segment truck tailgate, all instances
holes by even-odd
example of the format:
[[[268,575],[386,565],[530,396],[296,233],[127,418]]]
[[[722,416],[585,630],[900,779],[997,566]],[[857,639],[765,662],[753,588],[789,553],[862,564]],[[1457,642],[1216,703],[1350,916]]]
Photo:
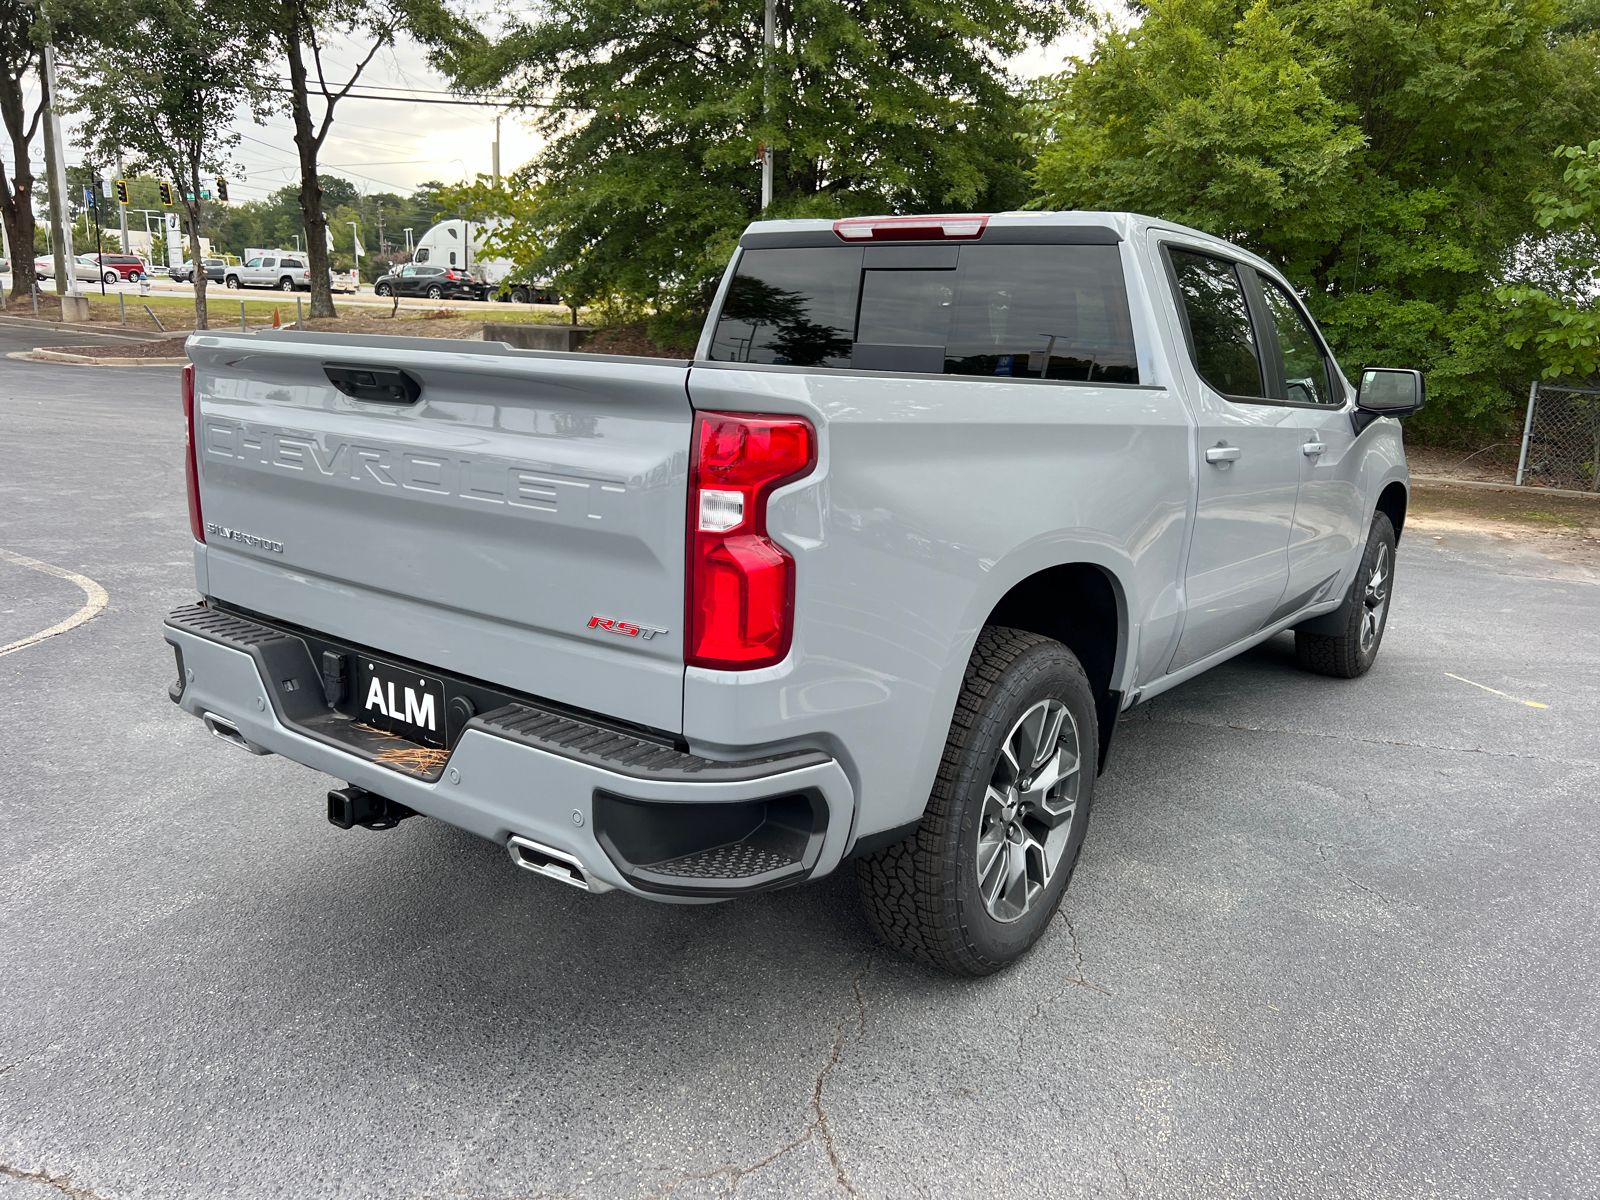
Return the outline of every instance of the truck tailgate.
[[[240,335],[202,333],[187,344],[196,368],[196,438],[201,509],[207,532],[202,583],[212,598],[404,659],[658,729],[681,729],[686,495],[692,415],[686,392],[687,363],[514,351],[494,343],[287,333]],[[352,398],[331,383],[328,367],[405,372],[421,389],[414,402]],[[620,633],[590,622],[596,617],[626,624]]]

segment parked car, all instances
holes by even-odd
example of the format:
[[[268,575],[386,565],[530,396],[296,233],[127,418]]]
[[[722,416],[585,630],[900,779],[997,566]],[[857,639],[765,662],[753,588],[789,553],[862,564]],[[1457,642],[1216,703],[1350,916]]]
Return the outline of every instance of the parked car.
[[[305,256],[294,252],[279,252],[251,256],[241,264],[229,265],[224,268],[224,283],[227,288],[259,287],[274,288],[284,291],[310,290],[310,276]]]
[[[326,796],[332,823],[381,829],[424,813],[500,843],[518,867],[577,888],[679,902],[724,899],[819,878],[850,864],[872,929],[892,946],[957,974],[991,973],[1020,957],[1051,922],[1075,865],[1118,715],[1289,629],[1306,670],[1348,680],[1372,667],[1385,632],[1410,486],[1399,421],[1425,398],[1418,372],[1367,367],[1352,387],[1284,275],[1260,257],[1205,233],[1130,213],[1037,213],[756,222],[743,235],[691,361],[532,353],[480,342],[214,330],[187,345],[188,497],[200,599],[166,618],[178,670],[168,695],[222,739],[255,753],[276,752],[345,781]],[[1250,751],[1222,740],[1212,757]]]
[[[464,272],[451,268],[424,264],[408,263],[374,281],[374,294],[381,296],[424,296],[431,299],[481,299],[479,285]]]
[[[330,290],[335,293],[354,293],[359,291],[359,275],[353,270],[342,271],[330,269]]]
[[[74,256],[72,271],[74,277],[80,281],[99,281],[103,276],[96,256],[85,254]],[[55,265],[53,256],[48,255],[35,259],[35,274],[42,279],[55,279]],[[113,277],[109,282],[116,282]]]
[[[207,256],[202,259],[204,270],[209,282],[223,283],[226,264],[225,259],[219,256]],[[169,268],[168,276],[176,282],[194,283],[195,265],[193,259],[184,261],[180,266]]]
[[[108,284],[125,280],[137,283],[150,275],[150,268],[142,258],[130,254],[102,253],[97,256],[83,256],[96,262],[99,269],[99,276]]]

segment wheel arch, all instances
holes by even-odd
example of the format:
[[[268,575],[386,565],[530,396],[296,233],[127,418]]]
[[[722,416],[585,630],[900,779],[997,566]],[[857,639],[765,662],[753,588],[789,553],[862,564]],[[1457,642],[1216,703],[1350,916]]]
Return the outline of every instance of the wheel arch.
[[[1383,513],[1388,516],[1398,543],[1402,533],[1408,505],[1408,490],[1406,484],[1397,479],[1391,481],[1382,489],[1375,506],[1375,511]]]
[[[1037,570],[1013,584],[992,608],[982,624],[1003,626],[1040,634],[1063,643],[1079,658],[1095,695],[1099,728],[1099,767],[1103,771],[1123,694],[1119,685],[1127,660],[1129,645],[1128,602],[1118,575],[1099,563],[1075,560]]]

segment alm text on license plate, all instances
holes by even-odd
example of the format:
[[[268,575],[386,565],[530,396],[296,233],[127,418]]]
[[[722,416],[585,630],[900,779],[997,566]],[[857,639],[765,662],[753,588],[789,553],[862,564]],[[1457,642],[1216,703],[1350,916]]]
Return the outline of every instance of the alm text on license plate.
[[[442,681],[415,673],[399,666],[361,657],[359,669],[357,694],[360,698],[359,718],[371,726],[426,745],[441,748],[446,745],[445,698]]]

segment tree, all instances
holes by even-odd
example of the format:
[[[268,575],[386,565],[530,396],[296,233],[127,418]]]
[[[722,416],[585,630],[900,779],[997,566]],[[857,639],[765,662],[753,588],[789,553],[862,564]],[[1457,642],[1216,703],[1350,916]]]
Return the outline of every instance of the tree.
[[[201,262],[201,226],[212,172],[226,170],[226,153],[240,140],[231,127],[241,111],[262,109],[265,83],[252,74],[251,26],[242,0],[142,0],[126,13],[118,36],[122,50],[101,62],[98,76],[75,90],[75,107],[85,114],[86,133],[104,159],[123,151],[139,166],[151,166],[172,182],[188,221],[191,260]],[[194,271],[196,329],[207,329],[206,271]]]
[[[1583,146],[1562,146],[1555,155],[1565,165],[1559,186],[1533,194],[1534,218],[1546,235],[1529,244],[1519,279],[1499,294],[1513,308],[1509,336],[1512,346],[1531,345],[1540,360],[1543,377],[1577,379],[1600,377],[1600,139]]]
[[[1101,31],[1092,51],[1059,77],[1043,105],[1044,136],[1035,173],[1037,203],[1053,207],[1127,208],[1181,221],[1244,243],[1285,267],[1350,368],[1367,363],[1420,366],[1430,373],[1430,407],[1417,419],[1424,433],[1455,436],[1500,431],[1532,364],[1504,338],[1505,305],[1495,296],[1533,227],[1528,190],[1555,182],[1550,151],[1591,128],[1600,104],[1600,44],[1590,22],[1559,0],[1458,0],[1448,5],[1421,5],[1415,0],[1156,0],[1133,29]]]
[[[255,0],[259,19],[290,65],[289,102],[301,178],[299,200],[311,280],[311,317],[335,316],[330,285],[324,188],[318,165],[320,152],[332,126],[336,105],[349,94],[375,56],[402,29],[427,29],[431,36],[449,36],[454,23],[440,0]],[[323,60],[323,48],[332,43],[361,56],[343,82],[333,82]]]
[[[39,134],[50,98],[40,71],[42,47],[52,40],[59,52],[72,52],[92,43],[102,24],[91,5],[73,0],[55,0],[46,16],[40,0],[7,0],[0,8],[0,123],[12,148],[10,165],[0,158],[0,212],[12,258],[12,295],[28,295],[37,282],[33,264],[37,251],[33,205],[35,178],[31,157],[35,137]],[[37,97],[30,103],[29,83],[37,85]]]
[[[777,48],[764,72],[762,0],[708,4],[695,0],[565,0],[537,10],[496,42],[474,32],[437,40],[436,62],[463,88],[516,95],[551,141],[543,154],[514,183],[532,199],[528,240],[540,248],[527,266],[538,275],[557,275],[580,302],[617,294],[664,305],[704,306],[738,233],[760,211],[756,158],[763,143],[775,149],[773,216],[830,215],[1008,206],[1026,198],[1027,151],[1016,137],[1020,109],[1003,62],[1033,40],[1051,38],[1080,7],[1075,0],[928,0],[913,6],[898,0],[778,0]]]

